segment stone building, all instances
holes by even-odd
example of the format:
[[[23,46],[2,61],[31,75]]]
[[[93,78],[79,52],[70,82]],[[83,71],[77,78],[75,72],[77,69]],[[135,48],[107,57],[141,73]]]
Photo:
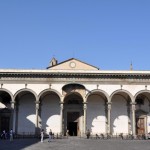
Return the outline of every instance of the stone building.
[[[125,134],[131,134],[135,135],[140,134],[145,134],[150,132],[150,71],[135,71],[131,70],[127,71],[105,71],[74,58],[58,63],[54,57],[47,68],[47,69],[40,70],[0,69],[0,132],[5,129],[7,132],[11,127],[16,134],[34,134],[38,133],[40,129],[44,129],[48,133],[50,129],[56,134],[65,134],[68,128],[70,135],[79,136],[83,136],[88,128],[90,129],[92,134],[105,134],[109,133],[113,135],[117,135],[121,133]]]

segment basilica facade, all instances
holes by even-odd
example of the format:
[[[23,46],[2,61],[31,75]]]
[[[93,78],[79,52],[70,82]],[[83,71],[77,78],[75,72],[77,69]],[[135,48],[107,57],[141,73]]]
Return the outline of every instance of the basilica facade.
[[[91,134],[106,134],[117,135],[122,134],[126,135],[131,134],[136,135],[147,134],[150,130],[150,71],[136,71],[132,70],[122,71],[109,71],[103,70],[74,58],[69,59],[60,63],[59,64],[54,57],[50,62],[49,66],[45,69],[41,70],[29,69],[31,70],[11,69],[0,69],[0,133],[4,130],[8,131],[12,128],[16,134],[38,134],[42,128],[47,134],[51,128],[54,134],[65,134],[68,129],[71,136],[84,136],[88,128],[91,132]]]

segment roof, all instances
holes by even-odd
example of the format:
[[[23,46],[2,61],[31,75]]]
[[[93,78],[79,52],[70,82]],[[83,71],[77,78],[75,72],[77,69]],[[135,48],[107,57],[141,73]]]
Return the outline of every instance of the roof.
[[[69,59],[55,65],[49,67],[46,69],[53,69],[56,70],[54,69],[61,70],[59,69],[64,70],[99,70],[99,68],[84,62],[79,60],[75,58],[70,58],[72,59]]]

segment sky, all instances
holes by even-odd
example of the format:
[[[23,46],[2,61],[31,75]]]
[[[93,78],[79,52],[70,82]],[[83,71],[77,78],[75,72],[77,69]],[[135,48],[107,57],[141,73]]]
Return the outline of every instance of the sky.
[[[3,69],[45,69],[49,64],[50,60],[54,57],[60,62],[64,61],[71,58],[75,58],[104,70],[129,70],[131,62],[133,66],[133,70],[150,70],[150,0],[0,0],[0,68]]]

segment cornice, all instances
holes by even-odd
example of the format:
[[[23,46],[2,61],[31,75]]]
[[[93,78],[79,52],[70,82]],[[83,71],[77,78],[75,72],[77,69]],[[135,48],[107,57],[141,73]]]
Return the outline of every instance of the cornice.
[[[97,79],[95,78],[102,79],[150,79],[150,72],[137,72],[125,71],[127,72],[121,71],[123,72],[115,71],[111,72],[113,71],[108,72],[104,71],[85,71],[86,72],[82,71],[83,72],[79,71],[80,72],[75,71],[73,72],[69,71],[63,72],[65,71],[60,72],[62,71],[57,72],[59,71],[30,71],[32,72],[26,71],[13,71],[15,72],[7,71],[9,72],[4,71],[0,71],[0,79],[7,78],[27,78],[25,79],[32,78],[43,78],[47,79],[52,78],[82,78]]]
[[[123,79],[150,79],[150,71],[133,71],[133,70],[128,71],[124,71],[106,70],[95,70],[97,71],[89,70],[50,70],[46,69],[42,70],[36,70],[32,69],[28,70],[16,69],[0,69],[0,78],[106,78]]]

